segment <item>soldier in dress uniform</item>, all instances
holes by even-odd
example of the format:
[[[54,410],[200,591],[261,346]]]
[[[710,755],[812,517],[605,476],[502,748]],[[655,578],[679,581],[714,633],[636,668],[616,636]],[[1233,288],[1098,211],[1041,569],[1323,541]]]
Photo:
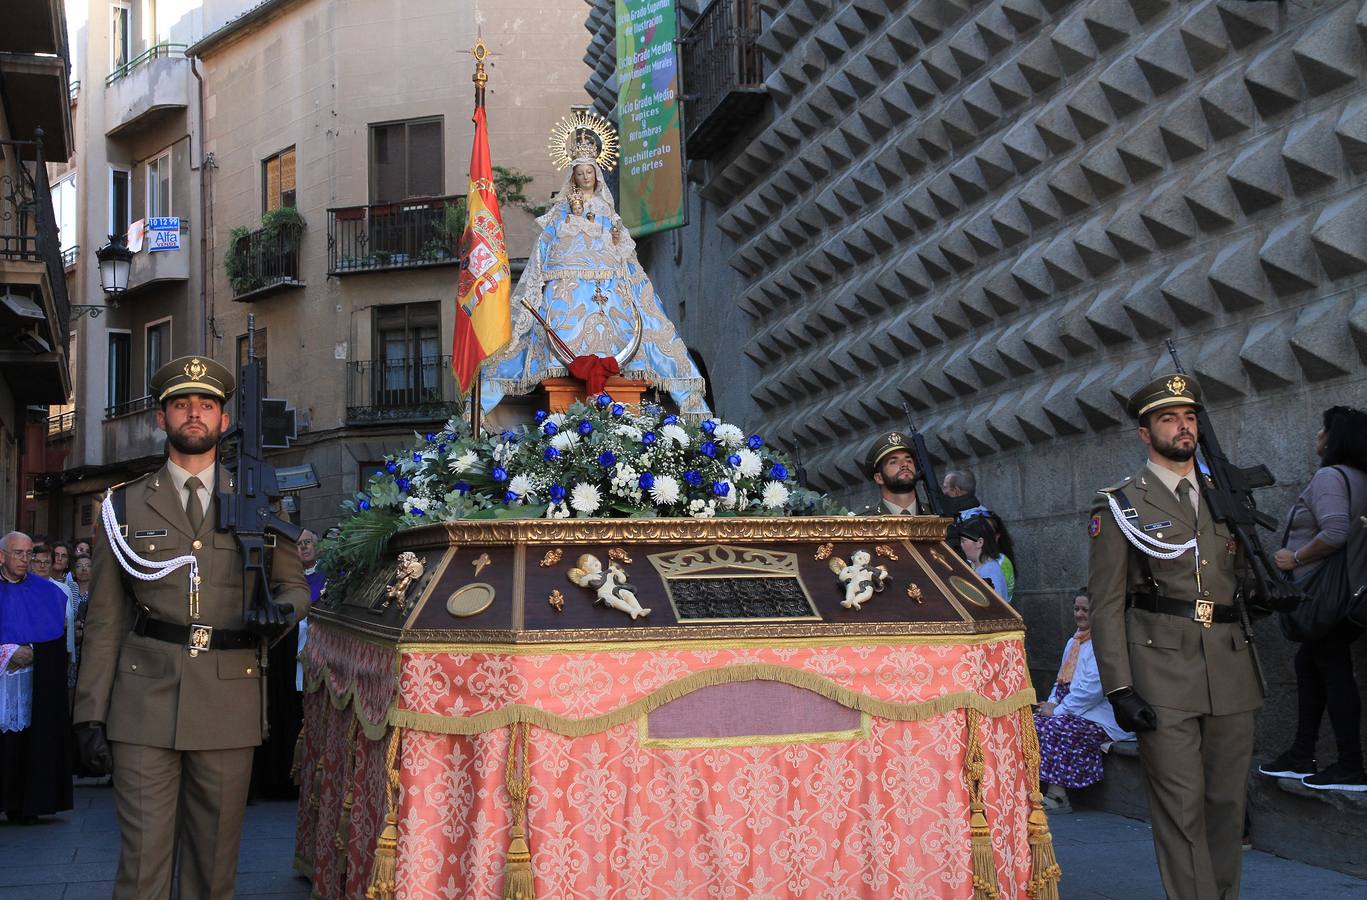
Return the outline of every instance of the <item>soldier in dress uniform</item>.
[[[916,492],[917,468],[910,438],[900,432],[892,431],[879,436],[872,444],[866,453],[864,467],[880,490],[880,502],[863,508],[862,515],[919,515],[919,503]]]
[[[113,551],[111,535],[97,542],[73,721],[83,764],[91,775],[112,766],[121,844],[115,898],[167,898],[171,894],[175,847],[179,849],[179,898],[232,898],[254,747],[262,741],[261,635],[243,628],[242,558],[233,534],[216,531],[216,488],[231,491],[231,475],[216,464],[218,441],[230,418],[224,407],[236,384],[231,371],[205,357],[182,357],[155,372],[149,387],[161,404],[156,423],[167,434],[168,460],[159,470],[117,489],[112,504],[124,520],[120,529],[133,553],[149,561],[165,561],[193,554],[199,569],[198,590],[191,590],[185,568],[153,581],[132,576]],[[281,539],[272,555],[270,580],[275,601],[293,608],[296,620],[307,613],[310,595],[294,543]]]
[[[1192,377],[1172,374],[1145,385],[1128,402],[1149,459],[1136,474],[1098,492],[1090,520],[1089,589],[1093,602],[1093,641],[1103,687],[1123,728],[1137,732],[1160,874],[1167,896],[1176,900],[1236,898],[1239,892],[1246,781],[1252,752],[1255,712],[1263,701],[1250,646],[1234,602],[1243,560],[1234,533],[1214,519],[1200,489],[1208,480],[1195,466],[1201,391]]]

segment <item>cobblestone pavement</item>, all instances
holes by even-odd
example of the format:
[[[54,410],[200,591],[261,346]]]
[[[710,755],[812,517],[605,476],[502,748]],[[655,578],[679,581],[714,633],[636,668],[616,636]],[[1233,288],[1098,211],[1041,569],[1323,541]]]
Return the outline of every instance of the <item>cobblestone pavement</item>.
[[[0,898],[35,900],[110,897],[118,842],[111,790],[82,784],[76,788],[76,809],[32,826],[0,824]],[[1063,898],[1115,898],[1119,900],[1162,900],[1149,829],[1145,823],[1102,812],[1078,810],[1075,814],[1051,817],[1056,853],[1065,876],[1060,889]],[[237,896],[308,899],[308,885],[292,868],[295,804],[288,802],[260,802],[249,807],[238,871]],[[1367,881],[1255,851],[1246,853],[1242,900],[1283,900],[1287,897],[1367,898]]]

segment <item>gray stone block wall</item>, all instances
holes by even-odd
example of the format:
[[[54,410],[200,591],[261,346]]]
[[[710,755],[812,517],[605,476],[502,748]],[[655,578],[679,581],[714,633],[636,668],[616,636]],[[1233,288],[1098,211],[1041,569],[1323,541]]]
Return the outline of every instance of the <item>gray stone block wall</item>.
[[[1004,515],[1017,540],[1032,667],[1052,669],[1071,625],[1063,611],[1086,572],[1086,509],[1096,488],[1136,470],[1142,458],[1122,401],[1136,385],[1170,366],[1162,341],[1172,337],[1202,382],[1224,444],[1236,461],[1268,463],[1280,485],[1261,494],[1261,505],[1280,517],[1314,468],[1313,437],[1323,408],[1340,402],[1367,406],[1367,9],[1360,3],[1128,0],[764,0],[769,108],[763,120],[736,124],[737,138],[722,159],[690,163],[690,226],[641,240],[642,260],[712,373],[719,412],[800,449],[813,485],[860,504],[872,495],[856,461],[874,432],[904,425],[905,401],[942,461],[973,466],[985,501]],[[1279,750],[1294,714],[1290,652],[1273,627],[1262,628],[1275,693],[1262,720],[1262,744]]]

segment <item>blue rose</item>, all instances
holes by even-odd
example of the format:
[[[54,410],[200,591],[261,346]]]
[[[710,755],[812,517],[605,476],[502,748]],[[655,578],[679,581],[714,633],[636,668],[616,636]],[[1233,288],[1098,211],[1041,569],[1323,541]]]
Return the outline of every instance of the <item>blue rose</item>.
[[[713,458],[717,455],[718,449],[716,443],[709,440],[702,443],[699,448],[701,453],[709,458]]]
[[[421,464],[422,460],[422,456],[421,453],[415,452],[412,455],[412,459],[415,464]]]
[[[400,477],[396,479],[396,485],[400,491],[406,493],[409,489],[411,484],[410,480],[405,477]]]
[[[675,415],[671,414],[664,417],[663,422],[664,425],[676,425],[680,419]]]
[[[577,429],[580,435],[587,436],[593,432],[593,426],[591,422],[587,420],[583,420],[579,422]]]
[[[424,511],[419,508],[413,508],[410,513],[415,516],[421,517],[425,515]]]
[[[567,494],[566,490],[562,485],[556,484],[551,484],[548,490],[550,499],[555,503],[559,503],[563,502]]]
[[[728,483],[722,482],[714,482],[712,486],[712,492],[718,497],[725,497],[729,494],[730,486]]]
[[[642,411],[650,415],[658,415],[661,411],[661,407],[654,403],[647,402],[642,404]]]
[[[463,494],[468,493],[471,489],[471,485],[465,482],[461,481],[456,483],[455,490]]]
[[[558,433],[558,428],[556,424],[548,420],[542,426],[543,432],[548,436],[553,436]]]
[[[426,443],[436,443],[437,440],[435,432],[430,432],[425,435]]]
[[[398,471],[398,467],[397,463],[391,460],[386,462],[385,468],[388,473],[393,474]]]
[[[504,503],[512,503],[517,500],[519,495],[513,491],[509,490],[504,492]]]
[[[547,447],[544,452],[544,458],[548,461],[554,461],[560,456],[560,452],[554,447]]]
[[[648,447],[654,444],[657,439],[656,435],[652,432],[645,432],[642,437],[642,443]]]
[[[769,474],[770,478],[779,481],[784,481],[789,476],[786,467],[780,463],[774,463],[769,470]]]
[[[439,453],[445,453],[447,448],[447,443],[440,443],[437,448]]]
[[[703,421],[700,426],[701,430],[705,433],[709,435],[715,432],[717,425],[715,421],[709,419]]]
[[[653,487],[655,479],[651,473],[645,472],[640,475],[638,479],[638,483],[641,489],[645,490],[649,490]]]
[[[610,412],[613,417],[621,417],[625,412],[625,406],[620,403],[613,404]]]
[[[595,405],[600,409],[607,407],[612,401],[611,397],[605,393],[600,393],[595,399]]]
[[[371,508],[371,504],[369,500],[365,498],[361,498],[358,503],[358,508],[363,511],[369,510]]]
[[[752,435],[747,439],[747,444],[750,449],[757,452],[764,444],[763,439],[758,435]]]
[[[697,470],[688,470],[683,473],[683,477],[686,483],[695,487],[702,485],[703,477]]]
[[[374,473],[374,477],[381,477],[385,475],[385,470],[376,470]]]
[[[512,442],[516,441],[518,436],[517,433],[511,430],[505,430],[501,433],[501,437],[505,440]]]
[[[537,410],[534,417],[537,424],[540,424],[545,421],[548,415],[547,411],[543,410]]]
[[[606,469],[614,466],[616,462],[616,456],[610,451],[603,451],[598,457],[597,461],[600,466]]]
[[[493,481],[500,482],[506,481],[509,477],[507,472],[502,466],[496,466],[492,472]]]
[[[739,466],[741,463],[741,457],[737,453],[733,453],[727,456],[727,463],[733,466]]]

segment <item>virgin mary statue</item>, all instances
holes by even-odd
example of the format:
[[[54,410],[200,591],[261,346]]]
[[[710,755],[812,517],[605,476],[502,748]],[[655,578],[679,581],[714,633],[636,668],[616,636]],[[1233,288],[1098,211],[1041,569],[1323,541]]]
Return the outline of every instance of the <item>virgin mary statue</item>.
[[[700,418],[711,415],[704,399],[704,382],[637,260],[635,244],[618,215],[604,176],[604,165],[611,166],[615,156],[615,136],[604,120],[579,114],[572,124],[586,125],[567,133],[557,160],[568,165],[555,202],[549,211],[536,220],[542,229],[512,296],[512,340],[485,365],[481,391],[483,412],[489,413],[506,395],[527,394],[546,379],[574,375],[582,378],[585,368],[618,368],[622,377],[643,381],[669,394],[683,415]]]

